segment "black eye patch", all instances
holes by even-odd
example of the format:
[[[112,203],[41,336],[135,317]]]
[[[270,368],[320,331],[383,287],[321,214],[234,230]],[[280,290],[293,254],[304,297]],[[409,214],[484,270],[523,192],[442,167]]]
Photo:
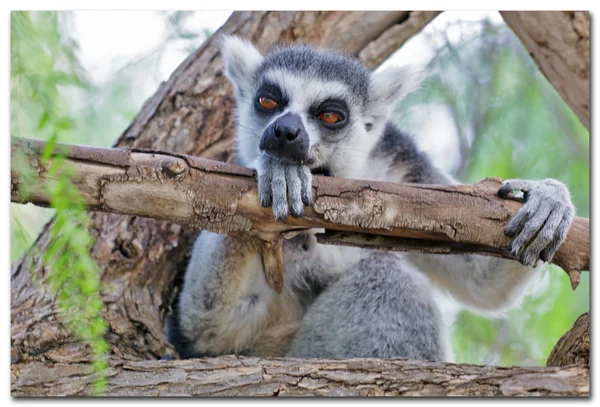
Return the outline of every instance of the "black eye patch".
[[[284,109],[288,102],[287,98],[282,92],[280,88],[276,84],[268,82],[264,82],[259,88],[255,95],[254,102],[255,110],[260,114],[266,115],[270,115],[276,112],[280,112]],[[273,109],[266,109],[261,106],[259,102],[260,98],[267,98],[272,100],[276,102],[277,106]]]
[[[343,99],[332,98],[319,102],[315,103],[309,107],[309,114],[316,116],[323,112],[328,111],[335,111],[341,113],[346,117],[348,116],[348,108],[346,103]]]
[[[334,98],[330,98],[312,105],[309,109],[309,115],[314,117],[322,123],[325,128],[332,130],[336,130],[342,128],[348,123],[349,115],[349,110],[346,102],[342,99]],[[335,123],[327,123],[322,120],[320,116],[324,113],[334,113],[340,119]]]

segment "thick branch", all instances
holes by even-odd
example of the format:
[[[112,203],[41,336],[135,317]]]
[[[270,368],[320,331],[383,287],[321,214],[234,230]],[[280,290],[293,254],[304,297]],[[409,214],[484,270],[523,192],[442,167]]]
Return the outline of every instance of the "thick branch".
[[[589,369],[583,365],[563,367],[516,367],[508,368],[394,359],[350,359],[346,360],[308,359],[265,359],[227,356],[215,358],[180,361],[162,361],[116,362],[111,365],[107,391],[112,396],[389,396],[589,396]],[[12,396],[85,396],[91,379],[87,374],[89,366],[81,363],[49,365],[33,361],[12,369]]]
[[[506,22],[519,38],[539,67],[541,71],[579,118],[588,131],[590,127],[590,16],[589,11],[504,11],[500,13]]]
[[[382,63],[387,57],[397,50],[411,37],[418,32],[430,21],[440,13],[437,11],[411,11],[404,14],[397,24],[392,25],[386,30],[376,39],[365,46],[359,54],[359,59],[367,65],[373,68]]]
[[[582,364],[589,365],[590,341],[590,320],[589,313],[585,313],[579,317],[570,330],[562,336],[552,351],[547,360],[547,366],[565,366],[575,364]]]
[[[507,248],[509,241],[503,231],[507,222],[521,206],[519,201],[501,199],[495,195],[500,185],[498,179],[489,179],[474,185],[433,185],[401,184],[318,177],[314,178],[314,206],[306,210],[305,216],[281,222],[274,221],[270,208],[260,208],[252,169],[179,154],[62,145],[75,172],[73,181],[79,188],[89,209],[155,218],[223,234],[250,232],[262,237],[300,228],[323,228],[344,233],[328,234],[322,242],[434,253],[478,253],[514,259]],[[576,218],[567,239],[552,261],[570,273],[573,285],[578,282],[579,272],[589,268],[589,220]],[[47,204],[47,173],[40,162],[39,155],[44,142],[29,140],[14,142],[13,156],[23,155],[37,176],[37,184],[29,186],[30,196],[24,197],[19,192],[20,181],[15,168],[12,172],[11,197],[13,201]]]

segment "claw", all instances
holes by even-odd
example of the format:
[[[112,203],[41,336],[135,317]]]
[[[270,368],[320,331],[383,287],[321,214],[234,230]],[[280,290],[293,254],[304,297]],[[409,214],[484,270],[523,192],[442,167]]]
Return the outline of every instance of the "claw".
[[[290,210],[290,214],[295,218],[300,217],[304,215],[304,207],[302,206],[296,207],[293,205],[292,205]]]
[[[523,265],[531,267],[535,265],[536,263],[536,259],[534,255],[532,254],[530,250],[525,250],[521,256],[520,255],[519,260]]]
[[[278,211],[274,210],[274,216],[276,220],[286,221],[288,217],[287,209],[286,211]]]
[[[261,206],[266,208],[272,206],[272,197],[270,193],[268,194],[264,194],[264,195],[259,193],[259,197]]]

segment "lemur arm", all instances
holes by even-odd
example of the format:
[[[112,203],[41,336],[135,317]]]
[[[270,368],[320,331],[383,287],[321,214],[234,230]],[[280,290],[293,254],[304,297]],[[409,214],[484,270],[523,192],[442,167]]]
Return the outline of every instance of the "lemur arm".
[[[536,268],[525,266],[515,261],[493,257],[477,255],[442,255],[409,253],[408,258],[414,264],[439,288],[449,293],[463,304],[469,307],[483,312],[498,311],[505,309],[516,303],[523,293],[527,283],[535,273]]]
[[[516,216],[510,221],[505,230],[506,234],[513,239],[510,249],[518,257],[520,262],[488,256],[474,255],[428,255],[412,253],[407,256],[438,287],[450,293],[465,305],[480,311],[500,311],[513,305],[521,298],[527,283],[535,273],[538,260],[549,261],[565,239],[574,215],[574,209],[566,186],[555,180],[547,179],[542,181],[512,180],[505,181],[499,193],[505,195],[512,190],[522,190],[525,194],[525,204]],[[457,183],[451,177],[432,167],[421,180],[427,183]]]
[[[208,232],[202,232],[195,242],[179,302],[179,332],[187,349],[177,349],[183,357],[198,357],[204,355],[236,354],[265,355],[273,356],[284,355],[295,332],[300,315],[297,301],[286,291],[279,295],[270,288],[266,280],[257,242],[247,237],[227,237]]]

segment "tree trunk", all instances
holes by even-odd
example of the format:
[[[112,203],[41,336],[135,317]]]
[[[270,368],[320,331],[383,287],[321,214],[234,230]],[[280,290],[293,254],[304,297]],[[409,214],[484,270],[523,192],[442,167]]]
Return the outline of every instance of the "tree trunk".
[[[521,40],[523,44],[539,67],[541,71],[579,118],[584,126],[589,130],[590,126],[590,17],[589,11],[504,11],[500,13],[506,22]]]

